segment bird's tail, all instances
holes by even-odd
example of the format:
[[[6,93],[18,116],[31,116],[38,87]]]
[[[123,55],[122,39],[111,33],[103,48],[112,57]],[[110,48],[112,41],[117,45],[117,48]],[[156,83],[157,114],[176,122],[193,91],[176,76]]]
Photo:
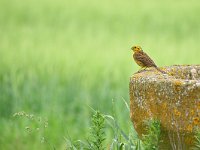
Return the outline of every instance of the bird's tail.
[[[164,71],[157,67],[155,67],[158,71],[164,74],[166,74],[168,73]]]

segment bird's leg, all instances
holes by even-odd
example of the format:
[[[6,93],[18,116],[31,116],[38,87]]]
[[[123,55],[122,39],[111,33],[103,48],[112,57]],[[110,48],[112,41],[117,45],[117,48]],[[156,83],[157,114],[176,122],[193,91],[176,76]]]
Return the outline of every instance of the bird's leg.
[[[139,73],[145,71],[147,67],[142,67],[142,69],[141,67],[137,73]]]
[[[144,70],[146,70],[148,68],[145,66],[141,68]]]

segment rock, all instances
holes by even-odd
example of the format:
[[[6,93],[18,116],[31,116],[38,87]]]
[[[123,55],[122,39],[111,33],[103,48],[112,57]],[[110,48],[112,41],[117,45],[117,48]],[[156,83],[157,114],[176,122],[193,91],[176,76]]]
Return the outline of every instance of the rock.
[[[169,74],[163,74],[159,72],[154,68],[149,68],[144,71],[139,72],[134,74],[130,79],[130,113],[131,119],[137,132],[140,137],[145,133],[145,120],[156,119],[160,120],[161,124],[161,136],[160,149],[187,149],[191,148],[194,144],[194,132],[197,127],[200,127],[200,65],[176,65],[167,67],[160,68]]]

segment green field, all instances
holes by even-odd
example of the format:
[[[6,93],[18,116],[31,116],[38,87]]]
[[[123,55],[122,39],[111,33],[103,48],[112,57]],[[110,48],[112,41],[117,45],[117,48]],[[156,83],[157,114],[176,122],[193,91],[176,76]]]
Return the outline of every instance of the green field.
[[[196,0],[179,0],[175,1],[171,0],[164,1],[154,0],[150,2],[143,0],[139,1],[135,0],[115,1],[75,0],[1,0],[0,3],[0,135],[0,149],[5,150],[16,150],[49,149],[48,145],[44,143],[40,143],[40,133],[34,132],[30,134],[26,132],[25,127],[31,125],[30,121],[26,119],[13,117],[14,112],[24,111],[28,113],[48,119],[49,124],[45,135],[54,146],[58,149],[65,149],[66,143],[64,137],[70,137],[73,139],[83,139],[87,136],[92,112],[91,108],[98,109],[105,114],[112,114],[112,100],[115,101],[117,117],[120,125],[127,133],[129,125],[129,113],[124,103],[123,98],[129,103],[129,77],[140,68],[133,62],[130,47],[134,44],[140,44],[148,54],[154,59],[158,66],[166,66],[176,64],[200,64],[200,21],[199,17],[200,11],[200,2]],[[107,135],[107,141],[112,138],[111,130]]]

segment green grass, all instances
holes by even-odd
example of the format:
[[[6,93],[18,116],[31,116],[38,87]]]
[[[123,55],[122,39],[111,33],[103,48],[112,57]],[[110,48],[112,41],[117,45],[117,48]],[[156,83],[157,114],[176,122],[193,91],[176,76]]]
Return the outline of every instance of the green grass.
[[[51,143],[53,143],[57,149],[65,149],[65,143],[64,137],[69,134],[72,139],[81,139],[85,137],[88,131],[89,123],[91,112],[89,106],[106,114],[112,114],[112,99],[114,99],[117,106],[116,111],[121,128],[128,129],[129,123],[129,114],[122,99],[129,100],[128,82],[131,75],[140,68],[132,61],[130,47],[134,44],[142,45],[144,49],[155,61],[160,66],[179,64],[198,64],[200,56],[199,50],[200,28],[200,21],[198,15],[200,12],[200,4],[197,0],[185,1],[174,1],[170,0],[164,1],[155,0],[148,3],[146,0],[136,1],[108,1],[104,0],[100,1],[84,0],[86,1],[56,0],[1,0],[0,5],[0,115],[0,149],[49,149],[48,145],[41,144],[36,133],[29,135],[23,127],[29,123],[22,119],[16,119],[12,117],[13,113],[23,110],[49,119],[49,125],[47,135]],[[107,138],[111,140],[112,134],[111,131]]]

